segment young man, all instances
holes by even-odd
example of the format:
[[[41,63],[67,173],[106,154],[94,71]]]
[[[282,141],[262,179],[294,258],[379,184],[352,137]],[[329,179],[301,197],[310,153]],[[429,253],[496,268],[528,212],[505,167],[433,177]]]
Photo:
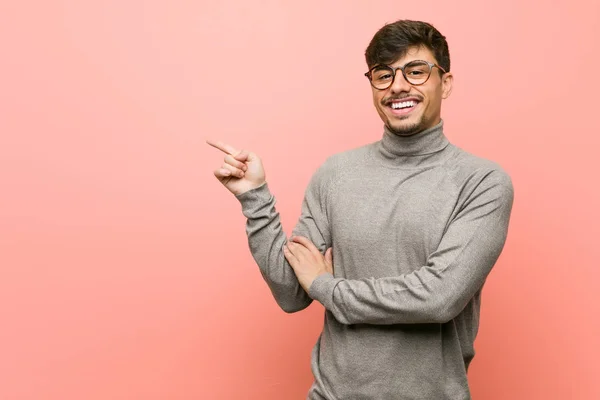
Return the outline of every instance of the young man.
[[[250,249],[279,306],[287,312],[297,312],[316,300],[325,306],[325,325],[312,353],[313,382],[308,399],[392,399],[455,400],[471,398],[466,374],[474,353],[474,341],[478,330],[481,292],[484,282],[504,247],[513,200],[513,189],[510,177],[497,164],[470,154],[449,143],[443,132],[440,103],[451,94],[453,79],[446,39],[432,25],[423,22],[402,20],[380,28],[366,50],[367,77],[371,85],[374,105],[385,125],[381,140],[331,157],[316,171],[307,189],[300,219],[289,242],[282,230],[260,159],[252,152],[240,151],[221,143],[208,142],[226,153],[225,164],[214,174],[239,200],[246,218]]]

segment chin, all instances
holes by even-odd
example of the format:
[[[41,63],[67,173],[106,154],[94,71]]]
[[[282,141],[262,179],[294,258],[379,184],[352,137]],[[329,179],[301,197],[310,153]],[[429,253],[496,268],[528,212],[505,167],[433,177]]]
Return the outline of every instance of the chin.
[[[406,118],[408,119],[398,121],[398,120],[392,122],[388,121],[386,124],[389,130],[398,135],[405,136],[412,135],[424,130],[423,124],[423,120],[419,119],[416,121],[411,121],[412,118]]]

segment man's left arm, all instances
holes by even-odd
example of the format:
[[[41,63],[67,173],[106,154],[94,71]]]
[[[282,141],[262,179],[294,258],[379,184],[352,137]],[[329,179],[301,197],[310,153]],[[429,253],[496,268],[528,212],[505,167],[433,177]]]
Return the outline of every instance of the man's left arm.
[[[498,258],[505,244],[514,195],[512,181],[503,171],[493,171],[482,180],[467,202],[450,224],[437,249],[428,257],[427,264],[412,272],[401,276],[352,280],[336,278],[331,273],[320,273],[312,282],[308,291],[310,296],[324,305],[342,324],[398,324],[421,323],[443,323],[455,318],[482,287],[487,277]]]

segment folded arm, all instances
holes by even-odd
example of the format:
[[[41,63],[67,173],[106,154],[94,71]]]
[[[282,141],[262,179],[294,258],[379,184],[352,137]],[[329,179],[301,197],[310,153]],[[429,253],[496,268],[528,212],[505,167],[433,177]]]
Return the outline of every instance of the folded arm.
[[[485,280],[499,256],[505,243],[513,199],[513,188],[509,177],[503,173],[495,171],[486,176],[463,207],[450,224],[437,249],[428,258],[426,264],[408,274],[393,277],[352,280],[335,278],[330,274],[324,274],[315,279],[309,290],[310,296],[323,304],[338,321],[347,324],[357,324],[444,323],[456,317],[484,284]]]

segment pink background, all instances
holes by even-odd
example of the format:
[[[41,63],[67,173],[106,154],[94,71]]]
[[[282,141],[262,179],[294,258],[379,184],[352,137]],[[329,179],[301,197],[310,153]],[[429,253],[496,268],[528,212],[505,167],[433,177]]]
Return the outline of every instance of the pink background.
[[[222,154],[203,143],[209,137],[256,151],[262,158],[288,234],[299,215],[303,192],[313,171],[328,155],[380,139],[383,126],[372,106],[363,53],[376,29],[401,17],[430,21],[448,37],[456,88],[443,107],[447,137],[459,147],[499,162],[512,176],[517,192],[508,243],[484,290],[480,333],[469,377],[475,399],[599,399],[600,350],[599,191],[598,139],[600,6],[598,1],[519,2],[447,1],[407,2],[377,1],[74,1],[2,1],[0,14],[0,400],[189,399],[303,399],[312,381],[309,365],[310,351],[321,329],[323,308],[316,303],[300,314],[288,315],[278,309],[248,251],[239,203],[211,175],[222,162]]]

